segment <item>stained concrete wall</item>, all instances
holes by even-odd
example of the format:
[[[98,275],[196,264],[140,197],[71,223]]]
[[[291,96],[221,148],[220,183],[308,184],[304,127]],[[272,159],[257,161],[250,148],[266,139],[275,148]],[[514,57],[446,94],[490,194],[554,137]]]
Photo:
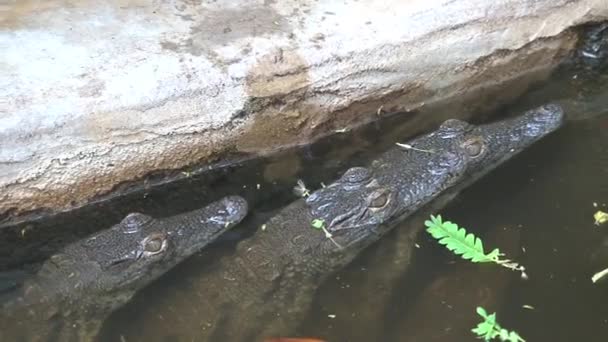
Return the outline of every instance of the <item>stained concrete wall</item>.
[[[14,216],[44,208],[56,211],[78,206],[113,189],[118,184],[145,176],[149,171],[181,168],[194,162],[209,161],[229,151],[262,152],[292,144],[308,142],[328,132],[370,119],[378,109],[393,111],[414,109],[427,103],[555,65],[565,50],[573,48],[575,37],[564,32],[569,26],[608,18],[607,0],[435,0],[337,1],[291,0],[173,1],[5,0],[0,7],[0,222],[9,223]]]

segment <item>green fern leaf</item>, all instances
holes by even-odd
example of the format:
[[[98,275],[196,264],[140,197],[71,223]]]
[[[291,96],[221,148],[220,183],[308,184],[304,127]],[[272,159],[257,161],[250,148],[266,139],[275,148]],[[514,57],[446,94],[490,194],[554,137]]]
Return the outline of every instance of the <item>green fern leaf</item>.
[[[428,231],[440,244],[444,245],[451,251],[465,259],[476,263],[493,262],[497,262],[500,252],[497,248],[488,254],[485,254],[482,241],[471,233],[467,234],[466,229],[460,227],[456,224],[449,221],[443,221],[440,215],[435,216],[431,215],[431,220],[424,221]]]
[[[477,324],[477,327],[471,330],[476,334],[479,339],[483,339],[484,341],[489,342],[497,338],[501,341],[516,342],[526,342],[517,332],[504,329],[496,322],[496,313],[488,314],[483,307],[477,307],[477,313],[485,320]]]

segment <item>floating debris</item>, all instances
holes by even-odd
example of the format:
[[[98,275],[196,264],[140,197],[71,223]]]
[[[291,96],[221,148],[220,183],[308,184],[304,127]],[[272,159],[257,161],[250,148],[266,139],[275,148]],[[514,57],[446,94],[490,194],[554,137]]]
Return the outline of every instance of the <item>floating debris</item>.
[[[398,143],[396,143],[396,145],[405,149],[411,150],[428,153],[436,153],[432,150],[429,150],[419,149],[408,144]]]
[[[526,280],[529,278],[525,271],[525,267],[509,259],[501,259],[504,254],[497,248],[486,254],[484,250],[482,241],[472,233],[467,233],[465,228],[449,221],[443,221],[441,215],[431,215],[431,219],[424,222],[427,232],[441,244],[450,250],[455,254],[460,256],[464,259],[476,263],[492,262],[498,265],[521,273],[521,279]]]
[[[322,219],[314,219],[311,223],[311,224],[313,228],[322,230],[324,233],[326,238],[332,241],[332,243],[338,247],[339,249],[343,249],[343,247],[333,239],[333,235],[325,228],[325,221]]]
[[[295,194],[300,197],[306,197],[310,195],[310,190],[309,190],[301,179],[298,179],[297,181],[297,185],[293,188],[294,195]]]
[[[594,214],[595,224],[595,225],[599,225],[608,222],[608,213],[602,211],[598,211]]]
[[[603,270],[594,274],[591,279],[593,283],[595,283],[605,276],[608,275],[608,268],[607,268]]]

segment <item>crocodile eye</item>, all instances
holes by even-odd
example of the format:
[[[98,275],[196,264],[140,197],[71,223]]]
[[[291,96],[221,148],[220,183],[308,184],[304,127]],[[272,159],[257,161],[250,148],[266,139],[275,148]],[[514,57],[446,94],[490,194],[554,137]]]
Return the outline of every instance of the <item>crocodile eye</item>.
[[[385,206],[388,202],[389,198],[389,196],[387,192],[381,192],[373,195],[370,202],[369,207],[374,208],[381,208]]]
[[[160,251],[161,250],[163,241],[162,240],[157,238],[158,239],[153,239],[147,242],[145,248],[146,251],[148,252],[155,253]]]
[[[157,254],[163,252],[166,248],[167,243],[165,237],[159,234],[155,234],[147,237],[143,242],[144,254],[148,256]]]
[[[465,143],[465,150],[468,155],[472,157],[476,157],[480,155],[482,153],[483,149],[483,145],[481,141],[477,140],[472,140],[472,141]]]

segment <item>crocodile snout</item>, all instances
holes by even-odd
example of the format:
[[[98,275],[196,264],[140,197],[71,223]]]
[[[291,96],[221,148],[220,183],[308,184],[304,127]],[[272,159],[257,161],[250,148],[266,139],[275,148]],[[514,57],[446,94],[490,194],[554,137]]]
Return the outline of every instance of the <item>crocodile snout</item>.
[[[564,110],[560,105],[551,103],[541,106],[527,113],[526,127],[524,131],[525,135],[533,137],[545,135],[557,129],[563,124],[564,118]]]
[[[219,201],[218,205],[217,214],[213,218],[216,223],[228,225],[235,224],[241,221],[246,215],[248,211],[248,206],[247,201],[243,198],[239,196],[228,196]]]

